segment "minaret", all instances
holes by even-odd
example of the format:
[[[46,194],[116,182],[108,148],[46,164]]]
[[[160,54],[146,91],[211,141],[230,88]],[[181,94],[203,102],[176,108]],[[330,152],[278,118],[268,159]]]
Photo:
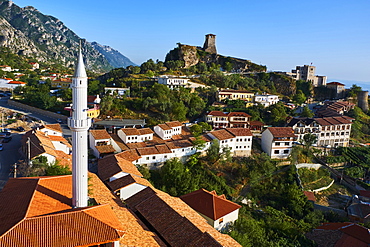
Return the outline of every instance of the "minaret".
[[[73,181],[72,190],[72,204],[74,208],[86,207],[88,203],[88,130],[91,125],[91,120],[87,116],[87,76],[80,47],[79,53],[71,86],[72,90],[72,117],[68,117],[68,125],[72,132],[72,177]]]

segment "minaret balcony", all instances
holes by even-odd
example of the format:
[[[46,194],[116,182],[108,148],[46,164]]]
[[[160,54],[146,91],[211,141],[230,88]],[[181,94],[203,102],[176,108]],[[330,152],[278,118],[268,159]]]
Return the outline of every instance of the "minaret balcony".
[[[84,119],[72,119],[71,117],[69,118],[68,119],[68,125],[70,128],[77,129],[86,129],[90,128],[91,124],[91,120],[90,118]]]

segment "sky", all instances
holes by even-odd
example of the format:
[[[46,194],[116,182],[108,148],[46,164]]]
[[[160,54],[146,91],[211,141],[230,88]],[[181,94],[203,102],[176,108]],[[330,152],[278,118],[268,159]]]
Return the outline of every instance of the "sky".
[[[216,43],[218,54],[246,59],[259,64],[266,65],[269,71],[289,71],[299,65],[311,64],[316,66],[316,74],[328,76],[329,81],[333,80],[355,82],[370,82],[370,0],[345,1],[341,0],[316,0],[304,1],[282,0],[221,0],[190,0],[184,1],[144,0],[138,1],[116,0],[103,1],[89,0],[13,0],[19,7],[32,6],[44,14],[55,16],[82,38],[112,47],[139,65],[149,59],[164,61],[166,55],[179,42],[183,44],[203,46],[205,35],[211,33],[216,35]]]

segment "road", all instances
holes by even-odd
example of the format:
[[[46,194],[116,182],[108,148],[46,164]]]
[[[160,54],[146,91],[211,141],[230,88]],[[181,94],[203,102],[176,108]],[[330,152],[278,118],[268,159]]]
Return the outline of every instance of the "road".
[[[18,160],[23,159],[23,158],[20,152],[21,144],[22,133],[12,133],[12,140],[8,143],[3,143],[3,149],[0,153],[0,189],[2,188],[5,183],[9,178],[9,177],[13,177],[13,172],[12,174],[13,166]]]
[[[3,143],[3,151],[0,151],[0,191],[4,185],[9,178],[9,177],[13,177],[13,165],[19,160],[24,158],[20,152],[21,144],[20,140],[21,140],[23,133],[12,132],[12,140],[8,143]],[[36,119],[41,120],[46,124],[52,124],[57,123],[56,119],[51,118],[40,114],[29,112],[25,112],[24,110],[11,106],[7,104],[8,97],[0,97],[0,111],[2,107],[3,108],[9,109],[15,112],[17,112]],[[71,137],[71,132],[67,125],[68,124],[61,124],[63,132],[65,138]]]

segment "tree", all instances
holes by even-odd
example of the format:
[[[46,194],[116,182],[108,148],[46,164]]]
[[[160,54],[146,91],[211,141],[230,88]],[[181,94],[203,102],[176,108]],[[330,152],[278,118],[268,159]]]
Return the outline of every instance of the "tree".
[[[317,142],[317,136],[313,134],[309,133],[308,133],[303,136],[303,143],[305,146],[307,150],[314,144]]]
[[[305,102],[307,98],[306,97],[302,90],[298,90],[296,94],[293,97],[293,101],[297,103],[299,105],[300,105]]]
[[[314,115],[314,113],[310,110],[308,106],[305,106],[302,111],[300,115],[301,117],[305,117],[312,118]]]
[[[211,145],[207,150],[207,155],[208,159],[212,162],[214,162],[218,160],[220,156],[220,145],[218,140],[217,139],[213,139],[215,140],[212,140]]]
[[[229,72],[233,69],[233,65],[229,62],[225,62],[224,67],[224,71],[225,69],[228,73]]]

